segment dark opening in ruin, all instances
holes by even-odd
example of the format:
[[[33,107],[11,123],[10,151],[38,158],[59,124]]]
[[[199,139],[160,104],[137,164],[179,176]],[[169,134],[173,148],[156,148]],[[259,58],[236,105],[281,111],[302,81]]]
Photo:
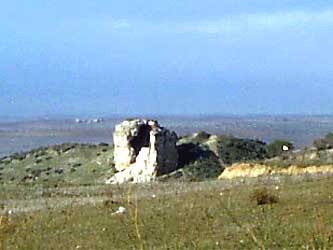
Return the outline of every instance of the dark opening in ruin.
[[[133,149],[134,149],[135,153],[135,158],[139,153],[142,147],[149,147],[150,145],[150,135],[151,127],[148,125],[141,125],[138,130],[138,135],[134,137],[130,140],[130,144]]]

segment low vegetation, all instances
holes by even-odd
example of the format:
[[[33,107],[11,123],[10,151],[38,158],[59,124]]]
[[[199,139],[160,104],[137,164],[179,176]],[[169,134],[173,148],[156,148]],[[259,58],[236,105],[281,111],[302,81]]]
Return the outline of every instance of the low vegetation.
[[[275,140],[266,146],[267,153],[267,157],[270,158],[271,158],[283,155],[288,151],[290,152],[290,151],[294,150],[294,146],[291,142],[283,140]]]
[[[46,184],[44,185],[56,184],[60,185],[61,183],[70,185],[103,183],[106,178],[113,175],[113,148],[107,144],[102,143],[98,145],[67,143],[68,144],[56,145],[48,147],[40,148],[23,153],[17,153],[0,159],[0,183],[8,183],[25,185],[28,184]]]
[[[293,165],[294,166],[303,167],[314,166],[333,165],[333,150],[318,150],[314,148],[309,149],[299,150],[291,153],[276,157],[263,160],[263,161],[258,162],[266,165],[281,168],[285,168]]]
[[[267,156],[266,144],[259,140],[237,138],[230,136],[220,136],[218,139],[218,154],[221,158],[225,164],[229,165],[233,163],[240,162],[244,161],[259,160],[266,158]]]
[[[256,162],[261,163],[276,156],[274,163],[270,161],[270,164],[282,163],[282,167],[285,163],[283,159],[290,156],[294,147],[292,143],[282,140],[276,140],[269,144],[259,140],[237,138],[233,136],[221,135],[222,136],[211,135],[204,132],[200,132],[192,135],[182,137],[178,143],[178,149],[180,157],[179,167],[183,171],[177,171],[178,175],[175,175],[179,178],[190,180],[202,180],[216,178],[220,175],[224,168],[235,163],[244,162]]]
[[[332,192],[333,184],[332,178],[318,180],[296,181],[289,179],[270,180],[245,184],[214,182],[190,183],[175,183],[113,187],[107,192],[105,187],[92,187],[85,190],[78,187],[67,189],[79,195],[73,197],[71,203],[65,206],[51,206],[53,201],[60,205],[64,197],[55,195],[42,209],[23,213],[8,214],[10,204],[5,205],[4,211],[7,215],[3,214],[0,221],[1,245],[3,249],[45,250],[54,249],[196,249],[333,249],[333,243],[333,196]],[[103,196],[103,201],[86,204],[81,203],[88,195],[96,200]],[[39,195],[37,190],[30,190],[35,202],[46,198]],[[30,203],[30,198],[26,197],[26,208]],[[13,196],[18,191],[12,190]]]

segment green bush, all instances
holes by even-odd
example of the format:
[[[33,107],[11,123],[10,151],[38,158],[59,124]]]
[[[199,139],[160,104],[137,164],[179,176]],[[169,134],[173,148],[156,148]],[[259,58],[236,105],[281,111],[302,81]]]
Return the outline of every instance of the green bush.
[[[292,143],[284,140],[274,140],[273,142],[268,145],[267,146],[266,148],[268,157],[272,158],[273,157],[279,156],[286,152],[283,148],[285,145],[288,149],[287,151],[289,151],[294,149],[294,147]]]
[[[237,138],[230,136],[220,136],[219,139],[218,152],[218,156],[222,159],[225,164],[231,164],[236,162],[256,160],[260,160],[267,157],[266,147],[265,143],[259,140]]]

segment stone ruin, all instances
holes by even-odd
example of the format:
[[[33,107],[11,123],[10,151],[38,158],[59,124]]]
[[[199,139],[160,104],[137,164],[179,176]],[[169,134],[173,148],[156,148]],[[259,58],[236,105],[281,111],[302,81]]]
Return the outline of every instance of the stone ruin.
[[[172,132],[160,126],[157,121],[151,120],[133,119],[135,120],[126,120],[116,126],[113,136],[114,146],[114,157],[115,167],[118,172],[110,179],[105,183],[110,184],[118,184],[126,182],[134,182],[134,183],[154,181],[157,176],[169,173],[177,169],[178,161],[178,154],[176,146],[177,136],[175,132]]]

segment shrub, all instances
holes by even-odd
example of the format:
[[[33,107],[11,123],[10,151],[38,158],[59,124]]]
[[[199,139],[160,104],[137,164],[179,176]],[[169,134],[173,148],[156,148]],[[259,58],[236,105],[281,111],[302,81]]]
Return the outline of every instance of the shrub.
[[[294,149],[294,145],[290,142],[283,140],[274,140],[273,142],[268,145],[267,146],[266,148],[268,157],[272,158],[273,157],[279,156],[286,152],[283,148],[284,146],[288,148],[287,152]]]
[[[267,188],[262,188],[254,191],[254,192],[250,197],[251,201],[254,201],[258,205],[274,204],[278,202],[278,197],[275,195],[269,192]]]
[[[218,152],[218,156],[222,159],[225,164],[231,164],[237,162],[255,160],[259,160],[263,159],[267,157],[266,147],[265,143],[259,140],[245,139],[237,138],[230,136],[220,136],[219,139]]]

